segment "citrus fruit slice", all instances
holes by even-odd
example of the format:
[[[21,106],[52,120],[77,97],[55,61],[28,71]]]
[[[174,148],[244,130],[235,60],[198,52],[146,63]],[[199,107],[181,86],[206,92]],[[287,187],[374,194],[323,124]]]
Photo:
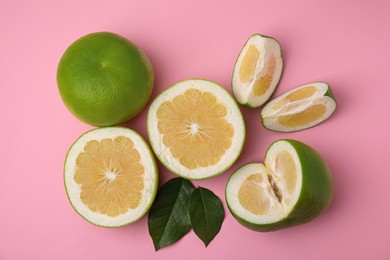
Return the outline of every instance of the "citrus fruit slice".
[[[128,40],[116,34],[105,32],[99,32],[87,35],[79,39],[70,45],[63,55],[59,63],[57,73],[57,83],[63,102],[73,115],[82,121],[95,126],[107,126],[116,125],[125,122],[137,115],[145,105],[150,97],[153,88],[154,76],[151,64],[145,54],[135,45]]]
[[[249,228],[258,231],[272,231],[305,223],[316,217],[327,208],[331,200],[333,188],[332,178],[328,167],[320,155],[310,147],[300,142],[293,140],[278,140],[271,145],[266,154],[264,163],[250,163],[243,166],[233,173],[227,184],[225,194],[228,207],[232,214],[240,223]]]
[[[258,34],[254,34],[247,40],[240,53],[235,64],[232,80],[232,88],[235,97],[240,104],[252,107],[258,107],[265,103],[271,96],[279,82],[282,73],[283,65],[281,47],[276,39]]]
[[[65,186],[68,197],[75,210],[84,218],[95,225],[107,227],[117,227],[129,224],[144,216],[150,207],[155,197],[158,186],[158,171],[152,153],[141,136],[134,131],[123,127],[106,127],[92,130],[79,137],[71,147],[66,157],[64,171]]]
[[[262,109],[261,114],[262,123],[265,128],[275,131],[284,132],[290,132],[297,131],[312,127],[322,122],[332,115],[336,108],[336,102],[329,85],[324,82],[313,82],[293,89],[277,97],[271,101]]]
[[[169,88],[159,95],[152,103],[148,112],[147,125],[149,140],[156,155],[163,164],[174,173],[184,178],[191,179],[206,179],[221,173],[233,164],[241,152],[245,137],[245,127],[242,115],[237,104],[228,92],[222,87],[211,81],[199,79],[189,79],[178,83]]]

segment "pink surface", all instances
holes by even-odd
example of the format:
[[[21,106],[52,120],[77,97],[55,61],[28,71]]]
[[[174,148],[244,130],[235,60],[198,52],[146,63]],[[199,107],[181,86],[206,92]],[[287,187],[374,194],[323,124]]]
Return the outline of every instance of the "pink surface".
[[[389,101],[390,90],[388,81],[390,34],[390,1],[223,1],[61,1],[1,1],[0,5],[0,112],[2,141],[0,147],[1,168],[0,195],[0,259],[289,259],[390,259],[390,226],[389,191],[390,178],[388,166],[390,152]],[[223,85],[231,92],[230,81],[235,60],[244,42],[252,33],[260,33],[276,37],[281,42],[285,61],[284,74],[276,94],[310,81],[328,81],[333,88],[338,104],[337,112],[326,122],[314,128],[297,133],[285,134],[268,131],[260,125],[259,110],[241,107],[248,128],[246,145],[239,160],[224,174],[212,179],[194,183],[213,190],[224,202],[224,188],[229,175],[242,164],[253,161],[261,161],[270,143],[281,138],[291,138],[305,142],[320,152],[328,162],[333,172],[335,187],[333,203],[323,215],[308,224],[272,233],[259,233],[246,229],[236,222],[225,206],[226,216],[220,233],[206,249],[192,231],[176,244],[155,252],[148,233],[146,217],[132,225],[117,229],[105,229],[91,225],[76,214],[67,199],[63,184],[63,163],[67,150],[77,137],[92,127],[78,121],[67,111],[60,98],[56,84],[56,66],[66,47],[79,37],[95,31],[111,31],[125,36],[140,46],[150,58],[155,70],[156,82],[152,98],[173,83],[191,77],[207,78]],[[138,131],[146,138],[146,109],[139,116],[125,125]],[[160,165],[161,184],[175,176]]]

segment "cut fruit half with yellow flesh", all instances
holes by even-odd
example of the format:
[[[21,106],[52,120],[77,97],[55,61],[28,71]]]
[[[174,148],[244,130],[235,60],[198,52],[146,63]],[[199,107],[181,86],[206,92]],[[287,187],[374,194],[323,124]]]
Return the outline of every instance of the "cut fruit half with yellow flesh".
[[[234,68],[232,80],[232,88],[235,97],[240,104],[255,108],[260,106],[266,102],[270,97],[272,95],[280,80],[283,68],[283,62],[280,44],[273,38],[258,34],[254,34],[247,40],[238,57]]]
[[[110,227],[118,227],[132,223],[144,216],[149,209],[155,197],[158,186],[158,170],[151,151],[141,136],[133,130],[121,127],[107,127],[92,130],[79,137],[71,147],[66,158],[64,172],[65,186],[68,197],[75,210],[84,218],[91,223],[99,226]]]
[[[298,141],[292,140],[280,140],[273,143],[268,150],[265,157],[264,163],[250,163],[243,166],[233,173],[228,181],[225,194],[228,207],[234,217],[244,226],[257,231],[272,231],[306,223],[322,213],[328,206],[332,198],[333,184],[329,168],[320,155],[310,147]]]
[[[265,128],[275,131],[284,132],[290,132],[297,131],[312,127],[324,121],[333,114],[336,108],[336,102],[329,85],[324,82],[313,82],[293,89],[277,97],[271,101],[262,109],[261,114],[262,123]]]
[[[178,83],[167,89],[156,98],[151,105],[148,112],[147,125],[149,140],[156,155],[162,163],[172,172],[184,178],[191,179],[204,179],[212,177],[221,173],[233,164],[241,152],[245,137],[245,127],[243,118],[237,104],[228,92],[222,87],[211,81],[199,79],[189,79]]]

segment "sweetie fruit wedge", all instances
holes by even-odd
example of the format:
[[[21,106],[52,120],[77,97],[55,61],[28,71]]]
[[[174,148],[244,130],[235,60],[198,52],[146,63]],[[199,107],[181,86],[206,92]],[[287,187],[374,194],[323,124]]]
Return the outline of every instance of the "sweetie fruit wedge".
[[[247,41],[243,47],[236,61],[232,78],[232,87],[233,93],[238,103],[253,108],[259,107],[268,101],[275,90],[281,78],[283,67],[283,62],[281,48],[279,42],[274,38],[258,34],[253,34]]]
[[[329,85],[324,82],[312,82],[314,83],[305,84],[286,92],[270,101],[262,110],[260,114],[263,126],[270,130],[281,132],[291,132],[298,131],[312,127],[321,123],[330,117],[334,112],[336,108],[336,101]]]

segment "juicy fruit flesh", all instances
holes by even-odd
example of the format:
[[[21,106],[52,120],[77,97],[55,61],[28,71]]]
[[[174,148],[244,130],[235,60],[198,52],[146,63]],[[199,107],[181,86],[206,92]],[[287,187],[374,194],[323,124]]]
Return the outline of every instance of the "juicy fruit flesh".
[[[254,78],[254,76],[256,68],[257,63],[260,56],[260,52],[259,51],[254,45],[250,45],[244,57],[240,68],[239,71],[240,80],[245,83],[247,83],[251,82]]]
[[[327,111],[327,107],[323,104],[318,104],[310,107],[302,112],[290,115],[284,115],[279,117],[278,120],[279,123],[287,127],[295,127],[308,125],[310,123],[322,117]]]
[[[312,86],[308,86],[297,90],[289,94],[281,100],[275,104],[274,104],[272,108],[276,110],[281,108],[289,103],[296,102],[294,101],[302,100],[309,97],[313,96],[316,92],[317,91],[316,87]]]
[[[134,209],[138,207],[140,203],[144,186],[143,178],[144,174],[144,168],[140,162],[140,155],[130,138],[119,136],[114,139],[106,138],[99,141],[95,140],[89,141],[84,147],[84,151],[77,156],[76,163],[76,168],[74,178],[75,182],[81,186],[81,190],[80,197],[82,202],[92,211],[114,217],[125,213],[130,209]]]
[[[266,197],[264,187],[262,187],[262,183],[264,183],[264,179],[260,173],[255,173],[246,178],[246,179],[240,188],[238,195],[239,202],[245,209],[256,215],[262,215],[267,213],[269,208],[269,201]]]
[[[297,178],[297,171],[293,157],[286,151],[280,151],[275,160],[275,167],[274,171],[269,167],[267,167],[267,174],[261,173],[255,173],[248,176],[239,189],[238,198],[241,205],[250,212],[255,215],[263,215],[267,214],[272,206],[277,207],[284,207],[284,205],[288,204],[290,200],[289,198],[294,194],[296,188]]]
[[[275,171],[276,171],[278,175],[283,176],[283,177],[287,191],[289,194],[293,194],[294,190],[296,186],[297,178],[297,171],[293,157],[287,152],[283,151],[278,154],[278,155],[276,159],[276,167]]]
[[[163,144],[170,149],[172,156],[178,160],[180,164],[190,169],[214,165],[219,162],[222,157],[232,144],[232,140],[234,133],[234,128],[225,118],[228,112],[225,106],[217,102],[216,96],[209,92],[195,89],[188,89],[183,94],[176,96],[173,100],[162,103],[157,111],[158,127],[159,133],[163,135]]]
[[[256,81],[254,84],[253,91],[256,96],[261,96],[265,94],[269,88],[275,73],[276,67],[276,59],[274,55],[271,55],[268,59],[267,61],[266,68],[264,76],[262,76],[258,79]]]
[[[263,75],[258,78],[255,78],[256,68],[258,65],[260,57],[260,52],[254,45],[250,45],[244,56],[240,66],[239,73],[240,80],[245,83],[249,83],[255,80],[253,84],[253,92],[255,96],[261,96],[266,93],[270,86],[276,70],[276,58],[272,53],[267,59]]]

